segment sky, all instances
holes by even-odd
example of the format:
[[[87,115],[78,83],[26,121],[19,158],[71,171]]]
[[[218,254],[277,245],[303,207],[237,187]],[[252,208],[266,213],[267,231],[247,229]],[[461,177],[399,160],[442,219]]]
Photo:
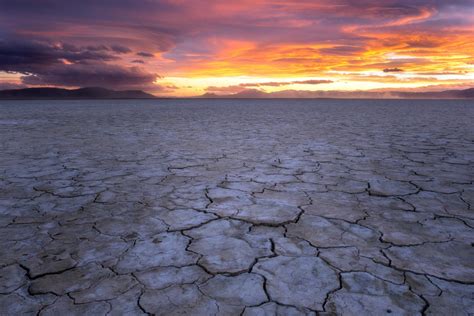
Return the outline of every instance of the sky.
[[[402,90],[407,91],[425,91],[474,87],[474,0],[303,0],[299,1],[257,0],[224,1],[212,0],[83,0],[79,1],[57,0],[0,0],[0,89],[47,86],[70,88],[97,86],[116,89],[141,89],[159,96],[194,96],[206,93],[227,94],[258,90],[270,93],[289,90],[316,91]]]

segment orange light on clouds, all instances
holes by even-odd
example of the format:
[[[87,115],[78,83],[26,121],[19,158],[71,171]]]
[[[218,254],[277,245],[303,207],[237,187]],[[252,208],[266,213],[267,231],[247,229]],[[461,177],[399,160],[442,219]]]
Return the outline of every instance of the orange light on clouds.
[[[207,1],[159,0],[136,4],[133,11],[117,2],[111,9],[108,4],[97,3],[78,7],[73,2],[61,8],[50,7],[40,14],[36,11],[0,13],[0,25],[4,32],[29,43],[26,56],[14,56],[12,65],[6,64],[0,70],[13,76],[1,76],[0,83],[12,83],[61,85],[70,68],[73,74],[82,74],[86,85],[90,80],[89,73],[110,78],[112,86],[118,76],[125,76],[119,83],[125,87],[140,88],[158,95],[188,96],[201,94],[210,90],[233,91],[251,88],[269,92],[285,90],[356,90],[437,87],[473,87],[474,59],[474,19],[472,3],[463,0],[445,1],[387,1],[365,0],[363,6],[359,1],[341,0],[286,1],[280,0]],[[43,13],[61,11],[61,18],[46,23]],[[306,80],[325,80],[331,82],[316,84],[299,84],[294,82]],[[285,84],[270,86],[251,86],[259,82],[289,82]],[[23,52],[8,47],[11,41],[2,46],[8,53]],[[97,17],[97,6],[105,10]],[[37,42],[38,57],[33,56]],[[78,85],[81,81],[69,80]]]

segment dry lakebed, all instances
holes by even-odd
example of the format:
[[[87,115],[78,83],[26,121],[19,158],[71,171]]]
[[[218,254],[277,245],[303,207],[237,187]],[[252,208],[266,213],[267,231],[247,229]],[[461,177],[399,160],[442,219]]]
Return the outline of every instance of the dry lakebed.
[[[327,315],[473,315],[474,307],[474,107],[473,101],[442,100],[197,100],[0,101],[0,315],[9,315]]]

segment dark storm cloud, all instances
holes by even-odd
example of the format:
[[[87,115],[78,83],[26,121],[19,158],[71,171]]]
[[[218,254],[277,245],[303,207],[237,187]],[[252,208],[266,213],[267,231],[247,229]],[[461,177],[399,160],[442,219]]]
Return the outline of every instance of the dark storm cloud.
[[[142,60],[133,60],[132,63],[143,64],[144,64],[146,63]]]
[[[114,87],[137,87],[149,85],[156,79],[156,76],[136,67],[121,67],[113,65],[102,64],[80,65],[82,64],[62,65],[58,64],[53,66],[48,67],[47,71],[35,73],[30,75],[26,75],[22,77],[22,82],[31,85],[49,85],[72,86],[89,86]]]
[[[106,63],[118,59],[118,55],[131,51],[125,46],[91,46],[83,47],[67,43],[53,43],[37,41],[3,40],[0,44],[0,71],[19,73],[25,74],[20,78],[24,84],[35,85],[87,86],[102,86],[106,87],[127,86],[143,86],[151,84],[157,76],[136,67],[127,67],[116,64]]]
[[[108,61],[113,60],[117,57],[107,52],[98,50],[90,50],[86,48],[82,48],[69,44],[54,44],[36,41],[18,40],[0,40],[0,71],[25,72],[34,72],[47,66],[57,64],[62,64],[66,62],[75,63],[84,63],[92,61]]]

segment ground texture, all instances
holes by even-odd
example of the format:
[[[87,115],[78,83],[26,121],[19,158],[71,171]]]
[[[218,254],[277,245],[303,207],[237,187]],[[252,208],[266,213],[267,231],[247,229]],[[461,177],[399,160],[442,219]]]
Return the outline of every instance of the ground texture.
[[[464,315],[474,313],[474,106],[460,101],[206,101],[5,102],[0,104],[0,315],[38,314],[42,315],[105,314],[276,315],[330,314],[355,315],[408,314]]]

